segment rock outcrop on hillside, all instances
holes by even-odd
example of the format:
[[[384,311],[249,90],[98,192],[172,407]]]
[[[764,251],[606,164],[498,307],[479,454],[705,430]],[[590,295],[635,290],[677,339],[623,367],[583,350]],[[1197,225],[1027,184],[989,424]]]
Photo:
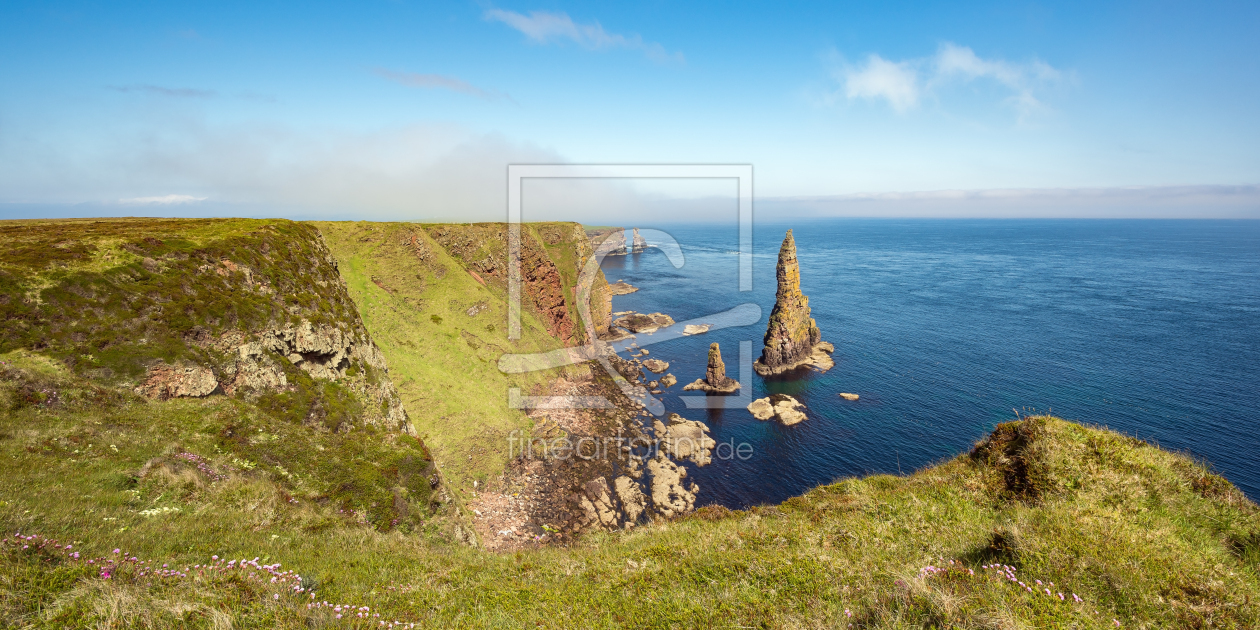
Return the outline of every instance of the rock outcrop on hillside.
[[[777,265],[777,286],[776,301],[769,318],[762,355],[754,364],[754,369],[763,376],[779,374],[807,364],[823,372],[833,366],[830,354],[834,349],[833,345],[822,341],[819,329],[811,315],[807,297],[800,291],[800,269],[792,230],[788,230],[780,250]]]
[[[712,393],[731,393],[738,390],[740,386],[739,382],[726,376],[725,365],[721,357],[719,344],[714,342],[709,347],[706,375],[705,379],[699,379],[685,386],[683,390],[692,391],[704,391]]]
[[[220,395],[249,397],[285,393],[287,402],[271,407],[277,413],[299,420],[329,409],[337,411],[329,429],[366,422],[392,430],[411,431],[401,400],[390,382],[384,357],[372,342],[320,233],[310,226],[286,221],[224,220],[143,221],[112,219],[87,222],[50,222],[0,230],[0,285],[26,282],[30,302],[0,305],[0,349],[23,347],[61,359],[69,368],[96,381],[129,388],[140,395],[153,400]],[[88,256],[70,258],[52,274],[37,257],[23,259],[21,251],[56,257],[68,242]]]

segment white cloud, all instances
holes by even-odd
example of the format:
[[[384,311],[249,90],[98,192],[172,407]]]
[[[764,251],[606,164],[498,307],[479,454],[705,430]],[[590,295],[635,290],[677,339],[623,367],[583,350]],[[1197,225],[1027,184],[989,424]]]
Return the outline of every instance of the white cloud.
[[[622,48],[641,51],[652,60],[660,62],[673,61],[684,62],[682,53],[670,53],[659,43],[645,41],[637,34],[627,36],[608,32],[597,21],[586,24],[575,23],[565,12],[530,11],[529,15],[500,9],[490,9],[485,12],[484,19],[501,22],[522,33],[532,41],[542,44],[568,40],[590,50],[599,50],[613,48]]]
[[[842,62],[834,73],[836,80],[842,84],[845,97],[849,99],[883,99],[897,112],[903,113],[916,107],[924,94],[937,94],[953,84],[980,81],[992,81],[1012,94],[1000,101],[1018,111],[1021,120],[1048,109],[1034,93],[1065,79],[1064,72],[1036,59],[1026,63],[1014,63],[999,59],[983,59],[970,48],[946,41],[932,57],[893,61],[887,60],[876,54],[870,55],[864,65],[855,67]]]
[[[393,71],[381,68],[377,68],[372,71],[377,75],[388,80],[410,87],[433,89],[444,89],[488,100],[509,99],[506,95],[481,89],[459,78],[436,74],[424,74]]]
[[[903,112],[917,105],[920,93],[917,73],[912,64],[908,62],[892,62],[874,54],[869,57],[865,66],[858,68],[844,68],[841,73],[846,95],[849,99],[858,98],[873,99],[884,98],[897,112]]]
[[[207,197],[196,197],[189,195],[169,194],[162,196],[136,197],[120,199],[118,203],[126,205],[179,205],[199,202],[207,199]]]

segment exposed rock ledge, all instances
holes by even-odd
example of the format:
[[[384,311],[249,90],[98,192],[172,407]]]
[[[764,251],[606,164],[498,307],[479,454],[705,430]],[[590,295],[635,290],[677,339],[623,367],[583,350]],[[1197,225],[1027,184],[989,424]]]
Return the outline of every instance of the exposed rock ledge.
[[[627,283],[623,280],[620,280],[615,283],[609,285],[610,293],[615,296],[629,294],[637,291],[640,289]]]
[[[712,324],[703,324],[695,325],[689,324],[684,326],[683,335],[688,335],[686,336],[701,334],[708,332],[711,328]]]
[[[825,372],[834,366],[834,360],[831,355],[834,351],[834,346],[829,342],[823,341],[813,345],[810,355],[796,362],[775,366],[767,366],[759,359],[753,363],[754,370],[762,377],[782,374],[801,367],[807,367],[818,372]]]
[[[653,426],[662,451],[679,460],[691,460],[699,466],[705,466],[711,462],[711,453],[716,443],[709,435],[709,427],[702,422],[687,420],[674,413],[668,415],[669,426],[658,420],[654,421]]]
[[[757,420],[768,420],[774,417],[785,426],[791,426],[807,419],[806,414],[802,411],[806,406],[790,396],[783,394],[774,394],[769,397],[755,400],[747,407]]]
[[[660,374],[669,368],[670,363],[657,359],[649,359],[643,362],[643,367],[654,373]]]
[[[653,333],[659,329],[673,325],[675,322],[671,316],[660,313],[643,314],[641,313],[632,313],[614,321],[613,324],[626,329],[634,333]]]

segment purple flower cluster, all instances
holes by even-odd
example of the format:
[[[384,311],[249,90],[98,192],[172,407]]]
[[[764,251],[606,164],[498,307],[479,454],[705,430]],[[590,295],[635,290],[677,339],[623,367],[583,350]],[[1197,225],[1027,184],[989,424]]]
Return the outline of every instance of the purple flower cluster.
[[[175,455],[174,458],[182,459],[195,464],[199,471],[213,481],[218,481],[227,479],[228,475],[217,472],[211,468],[206,460],[202,456],[187,452],[182,452]]]
[[[954,569],[960,572],[966,572],[969,576],[974,576],[974,570],[964,567],[959,563],[956,564],[954,560],[949,560],[950,567],[938,567],[931,565],[921,568],[919,574],[920,578],[925,578]]]
[[[109,556],[83,559],[71,544],[62,545],[56,540],[37,535],[24,536],[17,532],[10,538],[0,538],[0,545],[26,552],[44,550],[58,551],[71,561],[84,562],[99,569],[98,577],[104,580],[112,579],[124,568],[136,577],[179,579],[187,578],[192,574],[207,576],[235,574],[259,583],[265,587],[278,588],[280,592],[273,593],[272,599],[280,602],[282,591],[295,595],[305,593],[313,600],[316,596],[302,585],[302,578],[297,572],[281,570],[281,563],[260,564],[258,559],[223,559],[214,554],[209,563],[186,566],[181,569],[171,568],[167,562],[158,567],[156,562],[140,559],[115,547]],[[351,622],[356,620],[379,621],[378,626],[393,628],[415,628],[415,623],[379,620],[379,613],[371,613],[369,607],[331,604],[325,600],[307,603],[307,610],[330,609],[335,615],[335,619]]]
[[[357,607],[347,604],[334,604],[327,601],[317,601],[308,604],[307,608],[311,610],[318,610],[323,609],[331,611],[337,619],[345,619],[349,620],[362,619],[370,621],[374,620],[378,621],[378,626],[392,628],[415,628],[415,622],[390,621],[380,620],[380,613],[372,613],[370,607],[366,606]]]
[[[1030,593],[1037,592],[1044,592],[1046,596],[1052,597],[1056,597],[1061,601],[1066,601],[1066,597],[1062,592],[1052,591],[1054,586],[1054,582],[1044,583],[1040,580],[1034,580],[1036,588],[1031,584],[1027,584],[1018,578],[1014,567],[1007,565],[993,564],[995,565],[983,565],[981,569],[990,569],[996,572],[999,578],[1016,584],[1025,590]],[[1072,592],[1071,596],[1074,602],[1079,603],[1083,603],[1084,599]]]

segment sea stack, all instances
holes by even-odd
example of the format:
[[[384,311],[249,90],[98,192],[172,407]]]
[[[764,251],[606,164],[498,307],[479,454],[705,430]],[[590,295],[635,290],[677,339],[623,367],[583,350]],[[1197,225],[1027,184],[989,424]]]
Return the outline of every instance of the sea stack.
[[[809,299],[800,292],[800,271],[793,234],[789,228],[781,246],[777,266],[777,285],[776,302],[770,314],[761,358],[754,363],[754,368],[762,377],[778,374],[803,366],[809,366],[819,371],[824,371],[835,365],[829,354],[835,350],[831,343],[822,341],[819,329],[814,319],[810,317]]]
[[[705,379],[699,379],[685,386],[684,390],[688,391],[697,390],[713,393],[731,393],[739,389],[740,384],[737,380],[726,377],[724,362],[721,357],[719,344],[715,342],[710,345],[708,356],[706,375]]]
[[[631,253],[641,253],[646,249],[647,245],[645,239],[640,234],[638,228],[633,228],[632,246]]]

